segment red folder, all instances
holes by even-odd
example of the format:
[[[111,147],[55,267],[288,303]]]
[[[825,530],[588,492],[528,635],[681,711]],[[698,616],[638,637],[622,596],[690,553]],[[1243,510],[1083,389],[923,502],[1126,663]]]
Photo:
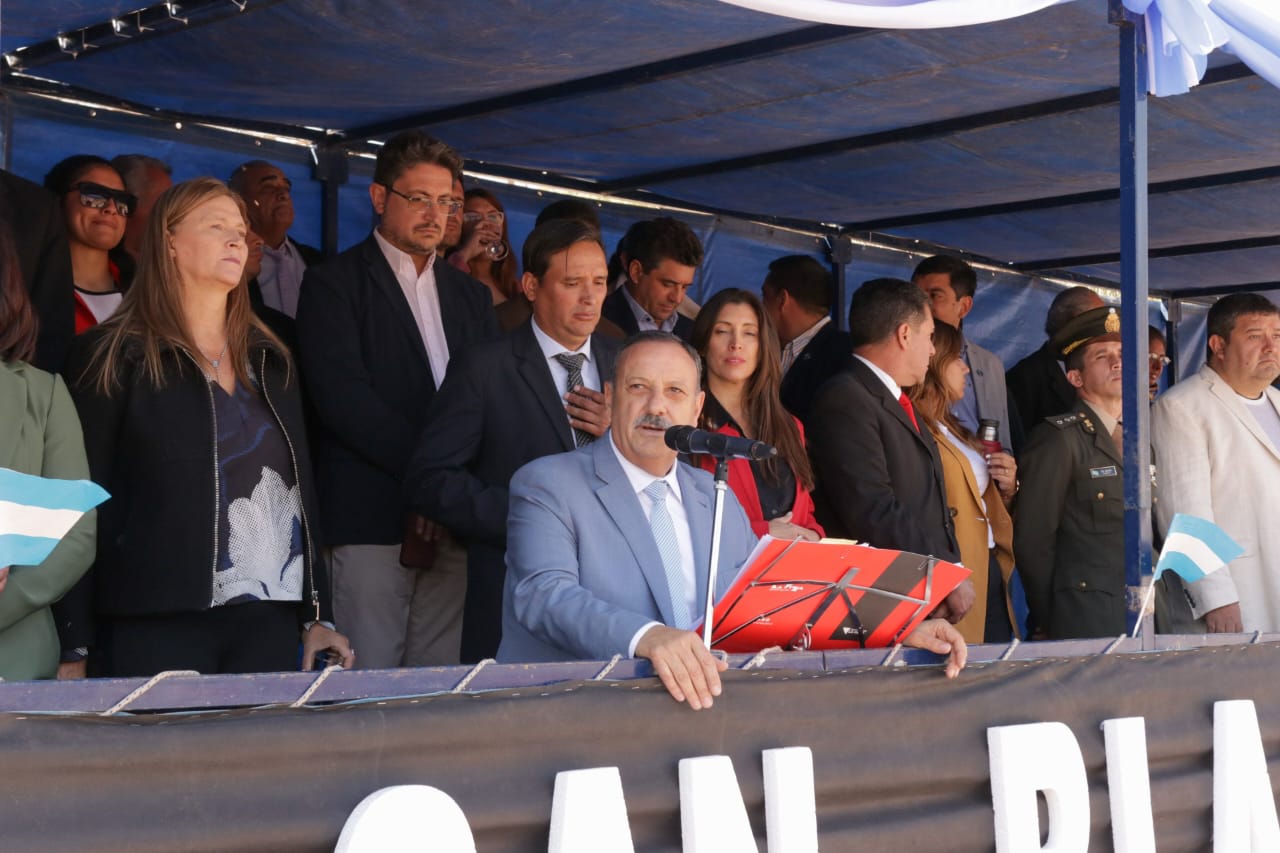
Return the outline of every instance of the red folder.
[[[804,541],[762,538],[740,575],[714,608],[712,646],[728,652],[755,652],[765,648],[832,650],[890,646],[901,641],[972,572],[961,566],[909,552],[875,548],[843,540]]]

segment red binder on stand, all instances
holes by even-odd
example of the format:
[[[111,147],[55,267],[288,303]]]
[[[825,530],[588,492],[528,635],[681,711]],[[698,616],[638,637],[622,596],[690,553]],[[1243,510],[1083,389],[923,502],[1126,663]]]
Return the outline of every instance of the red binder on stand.
[[[755,652],[775,645],[788,649],[838,650],[889,646],[897,643],[915,629],[942,600],[972,573],[964,567],[909,552],[875,548],[845,540],[802,541],[777,539],[763,536],[742,572],[714,608],[712,646],[728,652]]]

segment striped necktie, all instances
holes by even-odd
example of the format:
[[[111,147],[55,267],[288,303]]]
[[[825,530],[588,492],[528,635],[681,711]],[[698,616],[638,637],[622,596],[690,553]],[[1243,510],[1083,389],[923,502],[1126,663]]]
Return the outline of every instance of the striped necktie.
[[[586,359],[586,355],[582,353],[571,354],[567,352],[563,352],[555,355],[555,359],[565,368],[568,374],[566,391],[572,391],[580,386],[584,385],[582,377],[582,367]],[[573,428],[575,447],[584,447],[595,440],[595,436],[588,432],[577,428]]]
[[[651,501],[650,525],[663,562],[675,625],[669,627],[688,628],[692,623],[686,591],[686,585],[675,527],[666,503],[668,485],[665,480],[656,480],[644,489],[644,493]]]

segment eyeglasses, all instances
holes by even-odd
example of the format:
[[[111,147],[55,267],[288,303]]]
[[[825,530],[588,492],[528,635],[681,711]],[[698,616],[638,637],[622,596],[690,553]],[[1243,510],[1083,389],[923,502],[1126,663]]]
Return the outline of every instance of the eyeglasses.
[[[500,225],[504,222],[505,214],[501,211],[494,210],[486,213],[482,213],[477,211],[470,211],[464,214],[464,219],[467,223],[476,224],[482,221],[486,221],[495,225]]]
[[[429,213],[433,212],[435,208],[439,207],[444,209],[450,215],[458,213],[462,208],[462,202],[450,196],[443,196],[435,200],[426,196],[404,194],[388,184],[382,184],[388,191],[404,199],[411,208],[424,210]]]
[[[88,208],[99,210],[105,210],[109,202],[114,204],[116,212],[123,217],[128,217],[137,206],[137,197],[127,191],[117,190],[91,182],[80,182],[73,185],[72,189],[78,192],[81,205]]]
[[[1149,353],[1149,360],[1153,365],[1158,363],[1162,366],[1167,366],[1171,363],[1171,359],[1167,356],[1154,353]]]

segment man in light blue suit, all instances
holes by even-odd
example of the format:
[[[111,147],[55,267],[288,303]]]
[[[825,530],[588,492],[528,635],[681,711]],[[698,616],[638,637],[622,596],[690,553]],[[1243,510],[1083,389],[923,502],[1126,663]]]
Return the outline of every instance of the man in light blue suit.
[[[696,709],[709,707],[720,692],[719,674],[726,665],[710,654],[692,630],[705,608],[714,485],[711,475],[679,462],[664,440],[668,426],[695,424],[702,405],[701,366],[696,350],[666,332],[644,332],[630,339],[617,356],[614,381],[610,387],[612,428],[605,438],[573,452],[544,457],[521,468],[511,479],[502,639],[497,659],[507,662],[607,659],[616,654],[647,658],[672,696]],[[731,492],[726,495],[716,599],[726,591],[757,541],[740,505]],[[904,643],[951,656],[946,673],[953,677],[965,663],[964,639],[943,619],[925,621]]]
[[[648,331],[632,338],[617,357],[611,399],[613,427],[606,438],[578,451],[541,458],[520,469],[511,480],[503,638],[497,658],[504,661],[543,661],[609,658],[616,654],[649,658],[672,695],[696,708],[711,705],[724,664],[708,653],[692,630],[705,606],[714,485],[710,474],[679,463],[663,438],[670,425],[695,424],[703,401],[700,359],[692,348],[670,334]],[[743,510],[730,492],[726,496],[716,598],[728,588],[756,541]]]

